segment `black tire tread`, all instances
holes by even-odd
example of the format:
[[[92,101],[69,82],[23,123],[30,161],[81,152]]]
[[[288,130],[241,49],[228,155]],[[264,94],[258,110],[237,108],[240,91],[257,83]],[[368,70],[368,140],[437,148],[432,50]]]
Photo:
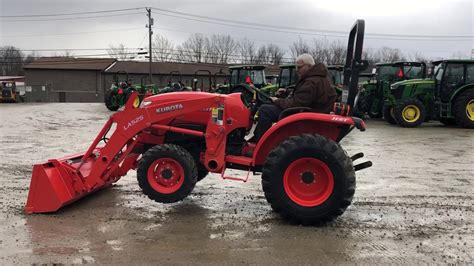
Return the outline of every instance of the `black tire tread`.
[[[416,127],[420,125],[425,121],[426,115],[426,109],[422,102],[417,99],[412,98],[414,99],[411,99],[405,100],[396,105],[394,111],[396,120],[400,126],[409,128],[414,127]],[[415,105],[419,108],[420,112],[420,117],[417,121],[413,122],[406,122],[403,118],[403,114],[402,112],[404,107],[408,106],[406,105]]]
[[[179,201],[187,197],[193,190],[197,181],[198,172],[197,171],[197,167],[194,159],[188,151],[179,145],[171,144],[164,144],[160,145],[157,145],[151,148],[144,153],[138,164],[137,175],[138,184],[145,194],[152,200],[163,203],[171,203]],[[148,168],[152,162],[159,158],[165,158],[167,157],[172,158],[181,163],[185,173],[185,179],[182,187],[172,194],[163,194],[156,191],[148,184],[147,175]]]
[[[113,105],[112,100],[112,94],[115,92],[112,90],[107,90],[104,97],[104,101],[107,108],[108,109],[111,111],[116,111],[118,110],[120,106],[118,105]]]
[[[356,183],[355,172],[350,158],[344,150],[337,144],[333,141],[323,136],[318,135],[302,134],[303,135],[294,136],[283,142],[270,152],[262,170],[262,185],[265,196],[274,211],[278,213],[292,224],[315,225],[323,224],[332,221],[342,214],[347,208],[351,204],[355,190]],[[317,148],[325,154],[327,160],[334,160],[339,165],[346,175],[343,181],[343,189],[342,196],[336,200],[337,206],[332,206],[330,211],[325,213],[307,216],[296,213],[285,203],[285,199],[275,194],[275,177],[278,167],[281,166],[283,158],[290,152],[293,152],[302,147],[308,147]]]
[[[453,107],[453,115],[455,118],[456,124],[464,128],[474,128],[474,122],[470,121],[471,120],[467,117],[465,107],[466,109],[466,104],[472,99],[474,99],[474,89],[470,89],[463,92],[458,96],[456,98],[454,101]]]
[[[393,125],[397,125],[398,123],[395,117],[392,116],[392,106],[388,106],[384,105],[383,110],[383,116],[384,120],[388,122],[388,123]]]

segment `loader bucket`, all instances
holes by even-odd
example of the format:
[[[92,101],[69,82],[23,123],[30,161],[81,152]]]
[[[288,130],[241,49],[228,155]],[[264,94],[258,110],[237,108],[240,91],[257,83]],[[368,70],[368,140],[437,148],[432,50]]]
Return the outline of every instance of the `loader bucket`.
[[[32,175],[28,197],[25,212],[29,214],[34,213],[43,213],[56,211],[60,208],[73,202],[95,191],[110,185],[110,183],[104,183],[88,191],[83,184],[81,176],[86,176],[91,166],[95,160],[91,157],[82,167],[78,173],[76,170],[84,154],[79,154],[55,160],[50,160],[46,163],[34,165]]]
[[[103,147],[97,147],[98,144],[105,139],[113,124],[122,119],[126,114],[117,113],[109,119],[86,152],[72,155],[63,158],[48,160],[48,162],[34,165],[27,202],[24,211],[29,214],[34,213],[41,213],[54,212],[62,207],[94,192],[109,186],[126,174],[128,170],[135,167],[135,163],[140,154],[130,154],[133,149],[138,142],[138,138],[131,138],[124,135],[123,130],[118,132],[115,130]],[[138,95],[135,91],[133,100],[128,101],[127,105],[133,106],[133,101]],[[123,128],[123,124],[119,124],[118,128]]]

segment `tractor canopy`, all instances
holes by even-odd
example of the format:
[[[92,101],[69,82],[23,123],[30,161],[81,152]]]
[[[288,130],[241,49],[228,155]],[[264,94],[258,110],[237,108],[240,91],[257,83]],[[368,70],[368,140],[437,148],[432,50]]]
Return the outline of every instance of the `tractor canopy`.
[[[255,87],[260,88],[264,87],[266,85],[265,70],[264,72],[265,66],[259,65],[241,65],[237,66],[233,66],[229,67],[229,72],[230,70],[231,76],[230,83],[231,87],[236,85],[245,83],[246,84],[253,84]]]
[[[422,62],[397,62],[393,63],[382,63],[376,64],[376,72],[377,80],[383,81],[387,81],[391,83],[396,81],[408,79],[425,78],[426,74],[426,64]]]

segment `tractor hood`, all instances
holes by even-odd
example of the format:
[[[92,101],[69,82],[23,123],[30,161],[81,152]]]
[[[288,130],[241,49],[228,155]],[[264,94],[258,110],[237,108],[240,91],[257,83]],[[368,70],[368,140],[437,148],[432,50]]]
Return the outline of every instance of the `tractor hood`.
[[[142,108],[143,107],[156,104],[171,103],[176,102],[193,100],[195,101],[199,101],[212,98],[225,97],[225,95],[217,94],[202,92],[170,92],[172,93],[159,94],[145,98],[141,104]]]
[[[395,89],[400,86],[418,85],[423,84],[429,84],[434,85],[434,80],[432,79],[410,79],[412,80],[407,80],[401,81],[394,83],[390,86],[391,89]]]

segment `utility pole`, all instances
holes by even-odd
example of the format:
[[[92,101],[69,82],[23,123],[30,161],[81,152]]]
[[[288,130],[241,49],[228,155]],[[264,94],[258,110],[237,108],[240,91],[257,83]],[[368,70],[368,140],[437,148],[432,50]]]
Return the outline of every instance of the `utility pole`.
[[[147,26],[149,30],[149,76],[150,84],[152,84],[153,83],[152,78],[152,34],[153,36],[152,26],[154,23],[153,19],[151,16],[151,8],[146,8],[148,15],[147,13],[148,19],[148,24]]]

